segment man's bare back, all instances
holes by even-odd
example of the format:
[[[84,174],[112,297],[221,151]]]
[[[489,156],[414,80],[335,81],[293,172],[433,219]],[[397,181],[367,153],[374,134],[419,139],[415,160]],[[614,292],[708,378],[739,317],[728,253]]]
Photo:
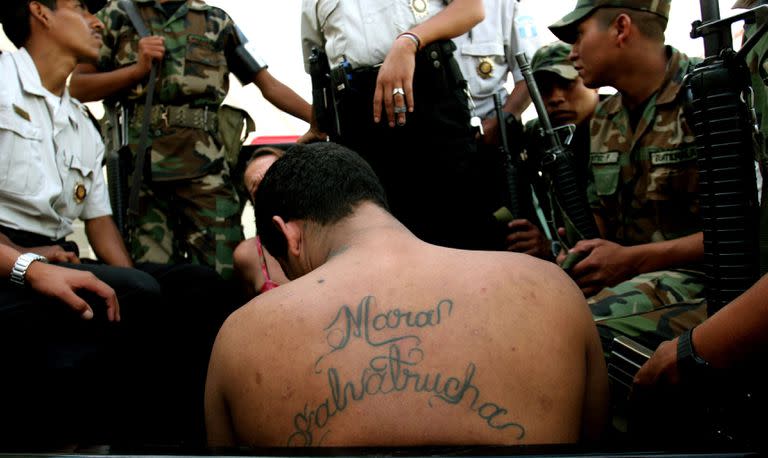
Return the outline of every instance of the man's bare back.
[[[271,166],[260,185],[255,200],[257,229],[264,244],[293,281],[261,295],[232,315],[221,329],[211,359],[206,390],[206,418],[211,445],[308,446],[351,446],[453,444],[503,444],[574,442],[585,435],[594,437],[602,426],[607,399],[607,378],[596,329],[580,290],[557,266],[520,254],[454,250],[423,243],[387,212],[384,191],[369,165],[352,151],[331,143],[294,147]]]
[[[378,228],[312,272],[253,301],[232,316],[220,333],[211,363],[207,396],[209,437],[215,442],[272,446],[351,445],[490,444],[577,442],[583,429],[599,427],[605,407],[605,370],[595,328],[579,290],[557,267],[523,255],[452,250],[424,244],[400,227]]]

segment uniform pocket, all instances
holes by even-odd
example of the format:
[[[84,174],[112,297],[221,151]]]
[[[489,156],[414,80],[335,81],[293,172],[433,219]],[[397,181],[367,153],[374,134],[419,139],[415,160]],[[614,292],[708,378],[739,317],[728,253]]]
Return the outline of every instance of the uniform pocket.
[[[691,147],[683,150],[659,151],[650,153],[650,162],[649,179],[646,194],[649,200],[663,201],[668,200],[678,200],[697,193],[698,173],[695,148]]]
[[[196,95],[218,90],[216,89],[224,87],[227,68],[224,53],[217,47],[215,42],[206,37],[199,35],[188,35],[184,69],[183,90],[188,95]]]
[[[459,51],[466,62],[471,62],[472,67],[471,71],[476,73],[476,75],[464,75],[467,80],[472,81],[478,78],[485,80],[498,79],[506,76],[506,58],[502,43],[490,42],[471,42],[469,43],[464,43]],[[494,82],[493,87],[497,87]]]
[[[42,130],[23,117],[19,112],[26,114],[20,107],[2,106],[0,110],[0,189],[10,194],[23,195],[28,195],[38,193],[43,185],[42,140]]]
[[[609,196],[615,194],[617,189],[621,171],[619,160],[620,154],[617,152],[607,152],[605,153],[591,153],[590,160],[594,183],[594,188],[598,196]]]

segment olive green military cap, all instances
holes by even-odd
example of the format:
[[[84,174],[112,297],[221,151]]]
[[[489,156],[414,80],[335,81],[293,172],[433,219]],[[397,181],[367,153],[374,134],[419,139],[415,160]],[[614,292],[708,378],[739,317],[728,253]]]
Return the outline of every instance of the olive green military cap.
[[[568,57],[571,50],[571,46],[565,43],[559,41],[544,46],[538,49],[531,60],[531,69],[533,73],[542,72],[550,72],[568,80],[574,80],[579,76],[577,71]]]
[[[595,10],[605,7],[609,7],[624,8],[654,13],[668,20],[671,0],[578,0],[575,9],[555,23],[549,26],[549,28],[555,36],[567,43],[574,43],[576,36],[576,30],[579,24],[590,16]]]

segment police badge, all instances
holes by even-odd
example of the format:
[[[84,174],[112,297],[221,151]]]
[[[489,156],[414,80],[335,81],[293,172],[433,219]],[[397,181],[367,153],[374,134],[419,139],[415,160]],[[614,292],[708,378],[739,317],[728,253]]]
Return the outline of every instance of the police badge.
[[[476,69],[479,76],[484,79],[487,79],[491,78],[494,68],[493,60],[489,57],[482,57],[479,62]]]
[[[418,20],[423,19],[429,15],[427,0],[410,0],[410,7],[414,15]]]
[[[74,190],[74,195],[75,201],[79,204],[83,203],[83,202],[87,196],[87,190],[84,184],[82,183],[77,183]]]

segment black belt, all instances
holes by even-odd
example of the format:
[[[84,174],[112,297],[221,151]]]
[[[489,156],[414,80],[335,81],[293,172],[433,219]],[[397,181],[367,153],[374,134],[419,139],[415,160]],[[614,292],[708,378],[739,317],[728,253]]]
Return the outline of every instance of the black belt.
[[[0,225],[0,233],[5,235],[15,244],[24,248],[57,245],[61,246],[65,251],[74,253],[79,257],[79,246],[74,242],[63,239],[53,240],[45,236],[31,232],[8,228]]]

